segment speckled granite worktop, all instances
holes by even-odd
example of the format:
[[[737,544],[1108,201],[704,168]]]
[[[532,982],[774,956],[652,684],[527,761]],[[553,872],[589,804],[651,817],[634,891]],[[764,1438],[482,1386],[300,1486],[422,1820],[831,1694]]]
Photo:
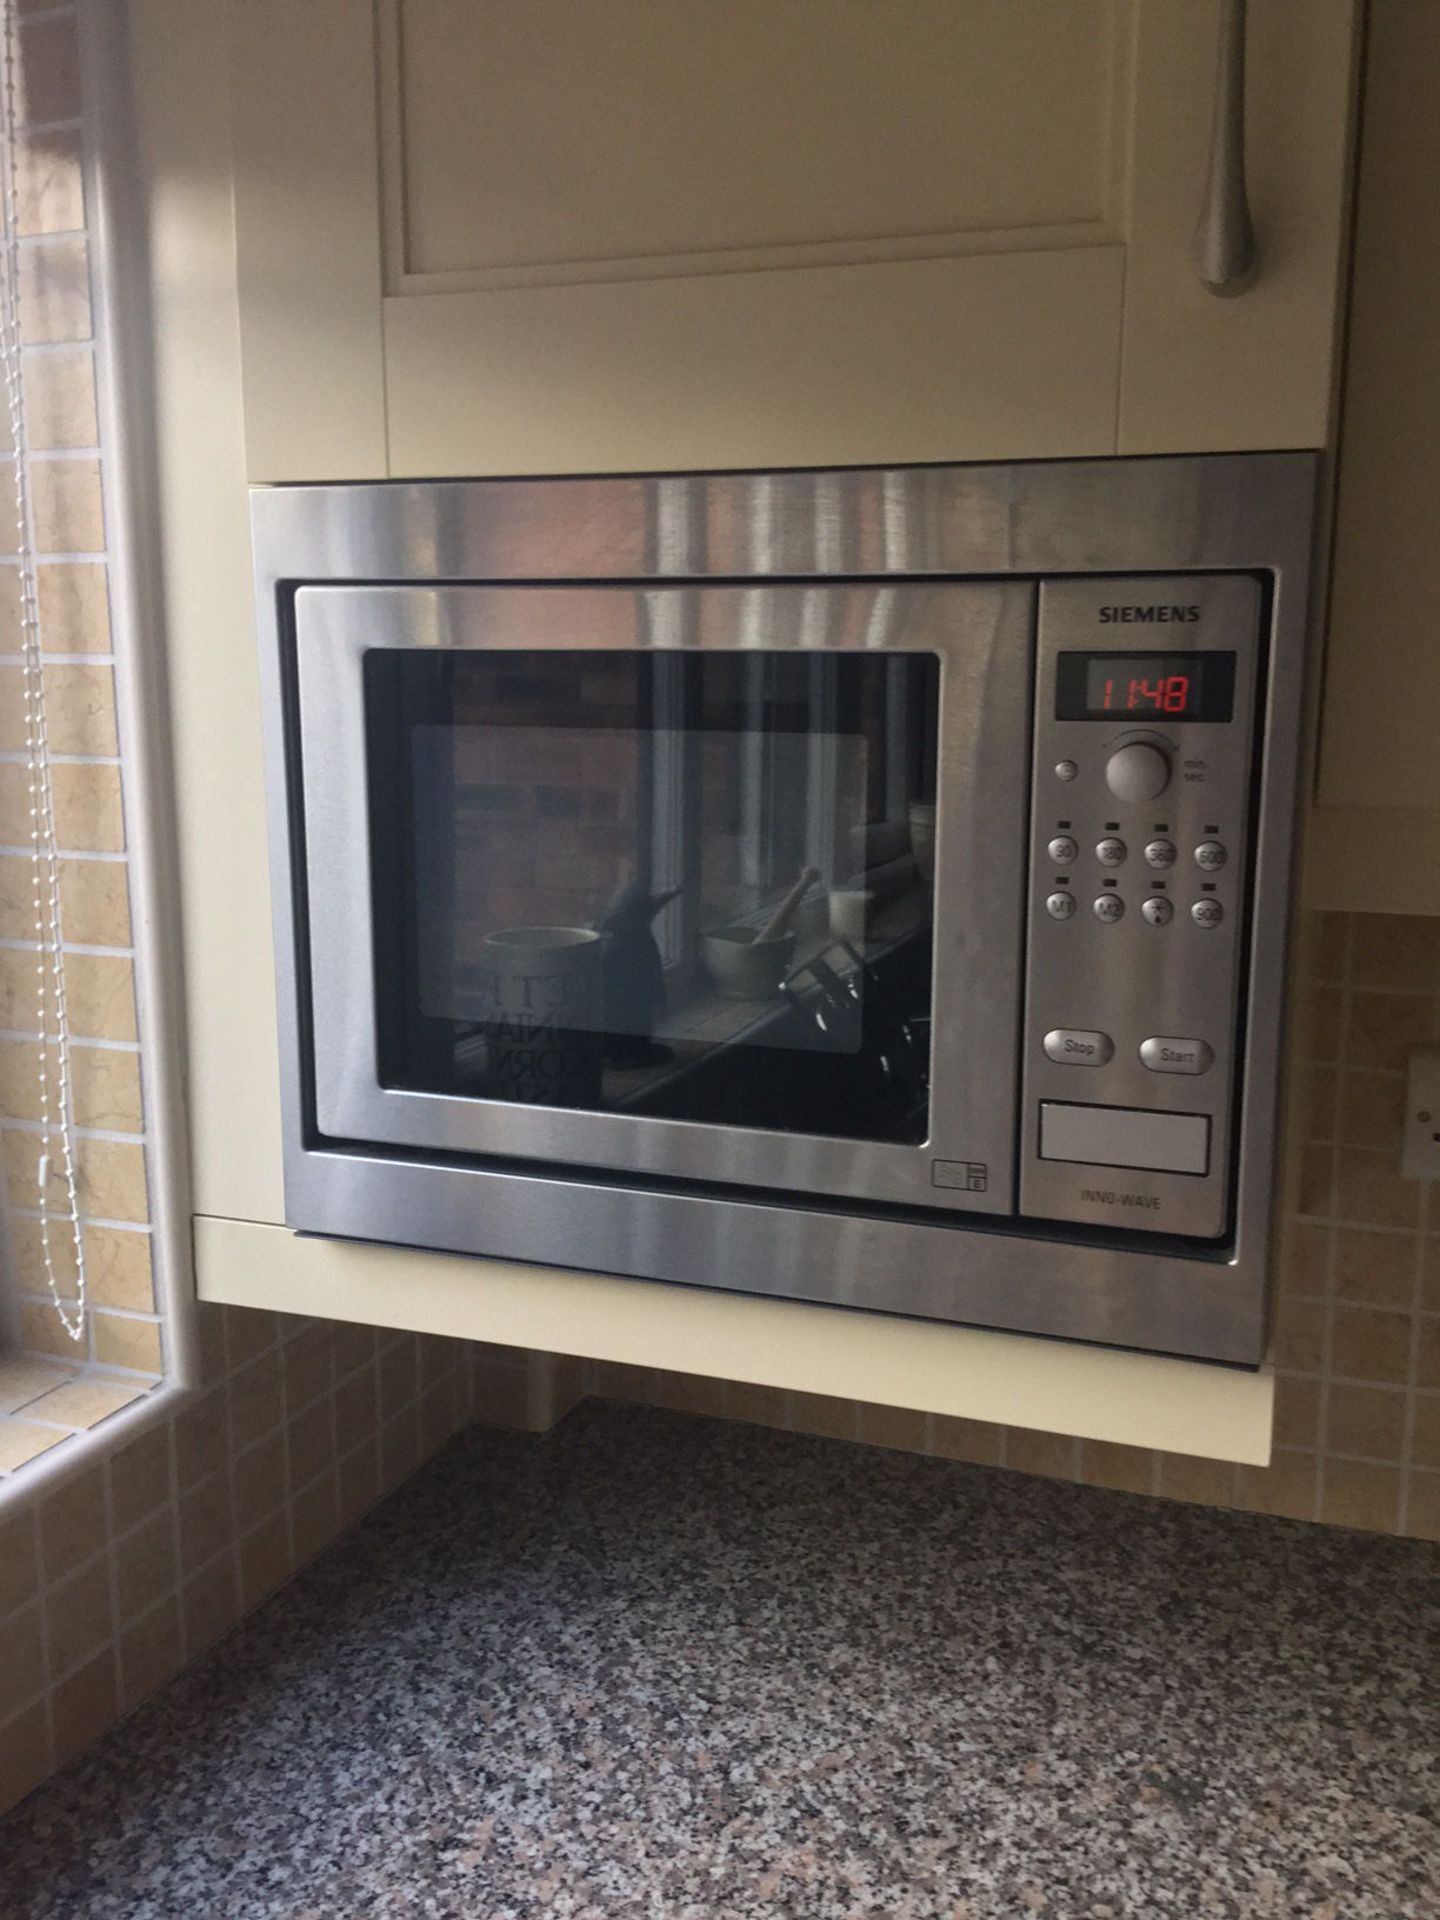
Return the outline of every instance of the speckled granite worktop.
[[[1237,1920],[1428,1920],[1440,1910],[1436,1819],[1438,1553],[1427,1546],[1171,1504],[668,1414],[588,1407],[543,1440],[483,1431],[467,1435],[209,1657],[0,1825],[0,1911],[7,1920],[390,1920],[587,1920],[593,1916],[931,1920],[1156,1916]]]

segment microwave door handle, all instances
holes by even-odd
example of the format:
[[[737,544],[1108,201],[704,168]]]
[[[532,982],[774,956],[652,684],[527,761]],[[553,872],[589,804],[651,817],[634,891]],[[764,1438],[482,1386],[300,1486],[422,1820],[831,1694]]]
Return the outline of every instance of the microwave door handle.
[[[1202,206],[1193,241],[1192,255],[1201,283],[1216,296],[1231,297],[1247,290],[1255,279],[1255,244],[1245,176],[1246,27],[1247,0],[1222,0],[1209,166]]]

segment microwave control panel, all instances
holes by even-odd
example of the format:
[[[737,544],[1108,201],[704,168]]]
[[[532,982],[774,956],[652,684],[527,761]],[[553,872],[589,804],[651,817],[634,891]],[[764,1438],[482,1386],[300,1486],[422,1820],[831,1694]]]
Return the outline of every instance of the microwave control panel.
[[[1233,1126],[1241,1067],[1241,1020],[1263,608],[1261,583],[1247,574],[1070,578],[1041,584],[1039,600],[1031,822],[1019,1208],[1027,1217],[1216,1240],[1229,1230]]]

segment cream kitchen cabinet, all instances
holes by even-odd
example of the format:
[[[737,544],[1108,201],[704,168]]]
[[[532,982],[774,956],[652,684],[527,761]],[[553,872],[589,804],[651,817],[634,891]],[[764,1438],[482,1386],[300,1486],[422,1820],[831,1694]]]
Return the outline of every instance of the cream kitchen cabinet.
[[[1440,5],[1378,0],[1370,15],[1354,240],[1354,273],[1340,430],[1333,577],[1316,813],[1310,837],[1309,895],[1314,905],[1440,915],[1440,600],[1434,585],[1440,502],[1440,118]]]
[[[457,0],[231,0],[230,97],[247,461],[252,480],[860,464],[1324,445],[1330,417],[1357,14],[1350,0],[1249,0],[1244,123],[1258,268],[1248,292],[1219,299],[1200,283],[1191,248],[1208,178],[1223,6],[1215,0]]]

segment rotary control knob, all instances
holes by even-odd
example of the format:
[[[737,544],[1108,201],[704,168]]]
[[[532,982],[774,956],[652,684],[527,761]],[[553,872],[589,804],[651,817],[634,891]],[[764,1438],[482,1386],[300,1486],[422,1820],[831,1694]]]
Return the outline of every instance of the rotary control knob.
[[[1132,742],[1117,749],[1107,760],[1105,774],[1108,789],[1120,800],[1133,803],[1144,802],[1158,797],[1169,784],[1171,768],[1168,757],[1159,747],[1142,742]]]

